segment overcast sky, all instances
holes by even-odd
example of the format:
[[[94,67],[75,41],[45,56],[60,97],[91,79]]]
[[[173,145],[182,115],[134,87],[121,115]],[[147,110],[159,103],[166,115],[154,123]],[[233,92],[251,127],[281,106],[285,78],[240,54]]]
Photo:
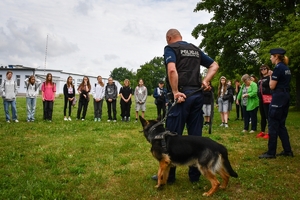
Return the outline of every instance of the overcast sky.
[[[87,75],[101,76],[107,78],[113,69],[119,67],[124,67],[135,72],[142,65],[156,57],[163,55],[163,49],[166,44],[165,37],[166,31],[171,28],[177,28],[181,33],[184,40],[199,45],[202,38],[195,40],[191,35],[192,29],[200,23],[208,23],[212,15],[204,12],[193,12],[198,1],[188,0],[91,0],[0,0],[0,65],[19,64],[28,67],[58,69],[68,72],[81,73]],[[47,57],[46,50],[47,36],[48,34]]]

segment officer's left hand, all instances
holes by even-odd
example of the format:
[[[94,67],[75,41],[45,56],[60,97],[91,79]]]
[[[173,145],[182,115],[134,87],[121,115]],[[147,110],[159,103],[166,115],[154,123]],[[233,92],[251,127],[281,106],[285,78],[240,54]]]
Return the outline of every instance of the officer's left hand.
[[[174,99],[177,100],[177,103],[181,103],[185,101],[186,95],[185,94],[180,92],[177,92],[172,95],[174,95]]]

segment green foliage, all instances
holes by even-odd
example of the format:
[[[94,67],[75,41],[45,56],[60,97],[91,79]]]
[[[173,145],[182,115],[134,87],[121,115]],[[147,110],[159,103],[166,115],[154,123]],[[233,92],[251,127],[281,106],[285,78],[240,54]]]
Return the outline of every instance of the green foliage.
[[[110,75],[113,79],[118,81],[122,84],[125,79],[129,79],[132,84],[135,78],[135,73],[131,70],[130,72],[127,68],[123,67],[118,67],[120,68],[114,68]]]
[[[136,82],[137,84],[139,79],[143,79],[144,81],[145,86],[147,87],[148,93],[149,95],[153,94],[154,88],[158,86],[158,82],[161,80],[164,80],[166,76],[166,71],[163,59],[163,57],[155,57],[150,61],[139,67],[141,68],[137,70],[136,78]]]
[[[238,79],[245,73],[258,75],[258,69],[261,64],[267,64],[272,67],[269,58],[269,52],[270,48],[283,47],[287,50],[288,54],[291,59],[290,65],[294,78],[291,84],[295,86],[293,97],[297,95],[296,106],[300,108],[300,80],[294,79],[300,75],[299,60],[300,62],[299,51],[299,29],[300,25],[299,20],[300,8],[300,4],[298,0],[281,0],[283,1],[267,0],[263,1],[259,0],[255,1],[251,0],[230,0],[226,1],[216,0],[205,0],[198,3],[193,12],[203,11],[214,12],[213,16],[208,24],[198,24],[191,33],[197,39],[201,34],[204,38],[199,46],[205,50],[210,56],[216,59],[220,66],[219,73],[230,79]]]

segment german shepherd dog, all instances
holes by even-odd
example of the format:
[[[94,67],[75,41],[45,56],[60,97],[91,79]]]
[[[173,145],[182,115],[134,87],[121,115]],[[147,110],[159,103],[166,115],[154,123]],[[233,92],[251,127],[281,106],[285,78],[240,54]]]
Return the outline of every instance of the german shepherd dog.
[[[151,150],[152,155],[159,161],[158,178],[158,182],[155,188],[160,188],[167,183],[170,167],[180,165],[194,166],[198,168],[202,175],[206,177],[211,182],[212,188],[207,192],[203,193],[203,196],[210,196],[219,188],[225,189],[228,184],[230,176],[238,178],[238,174],[233,170],[228,159],[228,153],[226,147],[206,137],[194,136],[182,136],[170,132],[165,129],[163,123],[156,120],[146,120],[140,116],[139,117],[143,127],[143,131],[144,135],[150,144],[152,145]],[[215,174],[219,174],[223,180],[221,186]]]

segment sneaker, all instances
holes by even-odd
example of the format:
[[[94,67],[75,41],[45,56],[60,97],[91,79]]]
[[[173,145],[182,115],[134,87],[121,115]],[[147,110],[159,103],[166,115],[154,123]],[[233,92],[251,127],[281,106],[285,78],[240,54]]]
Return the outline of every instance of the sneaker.
[[[30,122],[30,120],[27,120],[27,122]]]
[[[82,122],[83,121],[86,119],[82,118]]]
[[[271,155],[266,152],[264,153],[263,154],[259,156],[259,159],[265,158],[266,159],[273,159],[277,157],[275,155]]]
[[[228,128],[229,127],[227,123],[223,126],[226,128]]]
[[[117,120],[113,120],[113,122],[117,122]]]
[[[111,122],[110,118],[109,120],[108,118],[107,122]]]
[[[269,139],[269,134],[268,133],[264,135],[263,138],[265,139]]]
[[[72,121],[73,120],[69,117],[68,116],[68,121]]]
[[[259,132],[261,133],[257,134],[256,138],[263,138],[265,136],[264,132]]]
[[[252,130],[248,133],[254,133],[256,131]]]
[[[98,118],[99,123],[101,120],[101,118]]]
[[[8,123],[10,123],[10,120],[5,121]]]
[[[16,120],[13,121],[17,123],[19,122],[16,118]]]
[[[245,130],[242,130],[243,133],[247,133],[249,131]]]
[[[221,122],[220,127],[222,127],[226,124],[222,123]]]
[[[99,120],[96,118],[94,118],[95,123],[97,121]]]
[[[139,121],[136,119],[135,122],[136,123]]]
[[[36,120],[32,119],[31,122],[34,122]]]
[[[278,156],[288,156],[293,157],[294,156],[292,150],[291,152],[287,152],[283,151],[278,154],[275,155]]]
[[[128,117],[127,120],[128,123],[130,121],[130,117]]]

